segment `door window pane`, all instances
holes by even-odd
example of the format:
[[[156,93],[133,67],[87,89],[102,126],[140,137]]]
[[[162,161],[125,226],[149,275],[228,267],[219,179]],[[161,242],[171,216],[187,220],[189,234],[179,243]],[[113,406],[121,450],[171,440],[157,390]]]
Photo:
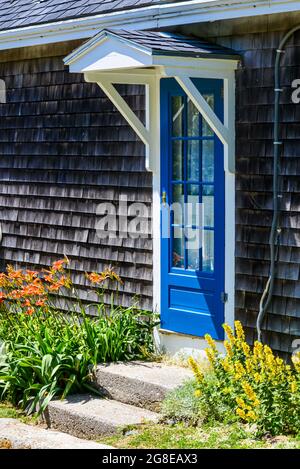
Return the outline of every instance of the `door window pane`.
[[[203,221],[203,225],[207,227],[214,227],[214,186],[212,185],[204,185],[202,191],[202,205]]]
[[[205,182],[213,182],[214,180],[214,140],[203,140],[202,143],[202,180]]]
[[[200,164],[200,149],[201,141],[199,140],[189,140],[187,143],[187,179],[189,180],[198,181],[200,176],[200,170],[199,172]]]
[[[172,165],[170,170],[172,180],[170,184],[171,218],[168,226],[171,232],[170,246],[172,251],[171,258],[171,263],[174,268],[192,270],[200,270],[209,273],[214,272],[214,231],[215,223],[214,212],[215,206],[214,195],[215,189],[214,184],[215,144],[214,133],[191,100],[186,96],[172,96],[171,101],[171,137]],[[210,107],[215,110],[215,98],[213,93],[201,93]]]
[[[202,253],[202,270],[208,272],[213,272],[214,268],[214,231],[212,230],[204,230],[203,232]]]
[[[187,269],[199,270],[200,266],[200,256],[201,234],[201,230],[197,229],[187,228],[185,230],[186,239],[187,261]]]
[[[213,136],[213,131],[204,118],[202,118],[202,135],[205,136]],[[214,101],[214,94],[203,94],[203,96],[206,101],[210,106],[214,111],[215,104]]]
[[[180,268],[184,268],[184,232],[183,228],[173,227],[173,246],[172,259],[172,263],[173,267]]]
[[[184,110],[184,97],[182,96],[173,96],[172,99],[172,133],[173,137],[179,137],[183,136]]]
[[[202,221],[201,210],[201,205],[199,202],[199,185],[193,184],[187,184],[187,201],[188,203],[186,209],[186,218],[185,225],[191,225],[199,227]]]
[[[188,123],[187,129],[187,133],[189,137],[199,137],[200,133],[200,114],[198,110],[190,99],[188,97],[187,108],[188,120],[187,125]]]
[[[183,174],[183,141],[181,140],[174,140],[172,143],[172,152],[173,156],[172,161],[173,166],[172,171],[172,176],[173,180],[183,180],[184,175]]]
[[[184,218],[183,214],[184,208],[184,186],[181,184],[174,184],[173,187],[172,205],[173,213],[173,223],[177,225],[182,225],[184,222]]]

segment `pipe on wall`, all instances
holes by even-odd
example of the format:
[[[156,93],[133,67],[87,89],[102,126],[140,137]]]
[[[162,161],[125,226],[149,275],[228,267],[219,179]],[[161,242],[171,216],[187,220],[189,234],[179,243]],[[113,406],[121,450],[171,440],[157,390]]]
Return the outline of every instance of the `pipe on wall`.
[[[279,221],[279,215],[280,211],[279,206],[279,200],[280,196],[279,191],[280,159],[280,147],[282,143],[280,140],[280,97],[282,92],[281,85],[280,74],[281,58],[285,51],[286,44],[293,34],[300,30],[300,25],[293,28],[284,35],[276,52],[275,69],[275,86],[274,90],[275,94],[274,101],[274,137],[273,182],[273,216],[269,242],[270,250],[270,270],[268,279],[260,301],[256,325],[257,330],[258,340],[262,343],[262,325],[268,308],[272,300],[276,275],[276,265],[278,250],[280,232]]]

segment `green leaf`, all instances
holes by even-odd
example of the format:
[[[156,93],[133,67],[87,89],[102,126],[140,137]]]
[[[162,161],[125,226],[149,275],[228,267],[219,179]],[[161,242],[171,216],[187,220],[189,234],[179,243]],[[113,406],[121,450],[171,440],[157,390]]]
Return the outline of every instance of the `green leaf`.
[[[68,378],[66,386],[62,395],[62,399],[66,399],[65,398],[69,393],[73,385],[76,380],[76,376],[77,375],[73,374]]]

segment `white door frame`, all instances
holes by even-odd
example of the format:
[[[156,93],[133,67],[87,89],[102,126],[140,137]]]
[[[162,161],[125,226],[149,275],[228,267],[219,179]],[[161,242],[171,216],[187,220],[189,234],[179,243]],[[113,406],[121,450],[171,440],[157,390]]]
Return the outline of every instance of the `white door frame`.
[[[98,38],[93,39],[90,44],[84,45],[65,59],[65,63],[70,66],[70,71],[84,73],[86,81],[97,83],[117,108],[144,143],[146,148],[146,168],[153,173],[153,213],[152,219],[153,241],[153,309],[159,312],[161,302],[160,241],[160,204],[161,200],[160,171],[160,80],[169,77],[174,77],[186,93],[220,139],[224,147],[225,197],[225,291],[227,298],[225,305],[225,321],[232,326],[234,321],[235,271],[235,113],[235,70],[238,64],[238,59],[172,57],[164,56],[152,56],[142,48],[138,50],[130,44],[125,45],[123,41],[116,41],[115,37],[109,41],[100,34]],[[222,79],[224,86],[224,122],[220,121],[191,80],[192,77],[211,79]],[[145,84],[146,96],[146,125],[142,123],[119,94],[114,85],[119,83],[128,84]]]
[[[218,136],[224,145],[225,197],[225,290],[227,297],[224,307],[225,322],[233,326],[234,321],[235,293],[235,164],[235,75],[233,70],[228,70],[225,76],[223,70],[224,94],[224,124],[220,121],[191,81],[190,76],[202,78],[201,69],[197,72],[185,71],[189,75],[183,75],[180,69],[175,76],[168,71],[161,68],[150,73],[128,74],[124,80],[124,74],[85,73],[86,80],[96,82],[112,101],[146,145],[146,167],[153,175],[152,231],[153,235],[153,309],[160,313],[161,295],[161,287],[160,214],[161,193],[160,178],[160,80],[172,76],[176,79]],[[113,86],[112,83],[142,84],[146,85],[146,123],[145,127],[132,112],[126,103]],[[207,71],[204,77],[207,78]]]
[[[234,311],[235,307],[235,175],[234,171],[235,147],[235,76],[233,71],[224,81],[224,127],[230,129],[227,147],[227,152],[224,144],[225,197],[225,291],[227,295],[227,300],[224,305],[224,312],[225,322],[233,327],[235,315]],[[156,149],[153,153],[154,160],[151,165],[156,169],[153,172],[153,209],[156,216],[152,217],[153,231],[153,309],[160,312],[161,296],[161,270],[160,261],[161,257],[160,246],[160,234],[161,230],[159,213],[161,200],[160,167],[160,128],[156,130]],[[193,99],[194,103],[202,114],[208,110],[205,106],[205,110],[200,109],[197,101]],[[160,115],[160,94],[158,94],[157,108]],[[157,123],[160,121],[160,116],[156,115]],[[229,152],[231,152],[231,162],[229,162]]]

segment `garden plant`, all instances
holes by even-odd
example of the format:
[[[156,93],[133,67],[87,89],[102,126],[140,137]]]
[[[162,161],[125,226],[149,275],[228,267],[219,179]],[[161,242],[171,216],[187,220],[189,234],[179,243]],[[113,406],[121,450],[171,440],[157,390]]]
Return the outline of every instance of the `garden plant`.
[[[120,286],[123,282],[110,266],[100,273],[94,272],[86,274],[88,282],[92,284],[98,295],[98,302],[91,304],[83,304],[72,282],[68,265],[70,261],[66,258],[53,263],[49,269],[41,271],[17,270],[8,265],[6,273],[0,274],[0,340],[1,344],[0,363],[0,399],[10,401],[30,413],[35,412],[42,413],[54,397],[65,397],[70,393],[86,391],[96,392],[93,386],[93,372],[97,363],[104,362],[149,358],[153,352],[152,330],[155,324],[155,316],[139,309],[135,304],[128,308],[115,305],[114,293],[109,306],[103,301],[108,282]],[[74,298],[67,302],[68,310],[63,312],[59,306],[60,299]]]
[[[300,353],[293,355],[291,364],[286,363],[283,359],[275,355],[269,346],[256,341],[252,348],[245,340],[245,335],[241,322],[235,321],[235,334],[230,326],[223,325],[228,338],[224,342],[226,353],[224,354],[218,352],[215,341],[209,335],[205,336],[209,346],[206,351],[210,366],[207,371],[203,371],[201,364],[191,357],[189,361],[194,372],[197,384],[194,394],[198,401],[199,417],[205,420],[212,419],[223,422],[230,422],[239,421],[255,427],[259,435],[266,434],[275,435],[286,434],[299,435],[300,421]]]

